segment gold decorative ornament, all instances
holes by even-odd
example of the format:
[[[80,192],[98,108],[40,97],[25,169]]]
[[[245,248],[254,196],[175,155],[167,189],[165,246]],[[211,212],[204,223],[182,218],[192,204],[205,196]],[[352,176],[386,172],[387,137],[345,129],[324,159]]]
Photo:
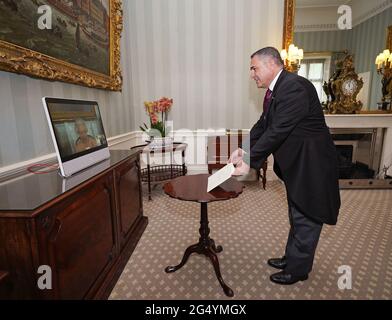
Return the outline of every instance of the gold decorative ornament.
[[[284,7],[284,13],[283,34],[283,38],[281,55],[284,51],[288,54],[290,46],[293,42],[294,29],[295,9],[295,0],[285,0]],[[290,72],[298,72],[298,66],[287,62],[283,59],[285,62],[285,69]]]
[[[288,50],[291,43],[292,45],[293,41],[294,28],[295,10],[295,0],[285,0],[284,6],[284,14],[283,35],[283,39],[282,48]]]
[[[387,34],[387,40],[386,47],[390,50],[392,51],[392,25],[388,27]]]
[[[338,61],[336,70],[329,82],[324,84],[324,89],[331,97],[331,102],[326,107],[328,113],[335,114],[351,114],[359,112],[363,105],[361,101],[357,101],[357,96],[362,88],[363,86],[363,81],[355,71],[353,56],[348,53],[343,59]]]
[[[123,28],[123,23],[122,0],[108,0],[109,6],[109,37],[107,45],[109,46],[110,65],[108,74],[98,72],[85,67],[62,60],[6,41],[0,40],[0,70],[2,70],[44,79],[61,81],[91,87],[116,91],[121,91],[122,87],[122,77],[120,65],[120,41]],[[68,23],[78,24],[82,19],[79,17],[75,17],[76,23],[67,19]],[[62,22],[61,19],[55,22],[66,24],[65,18]],[[51,4],[56,5],[56,1],[47,1]],[[83,32],[88,32],[87,25]]]

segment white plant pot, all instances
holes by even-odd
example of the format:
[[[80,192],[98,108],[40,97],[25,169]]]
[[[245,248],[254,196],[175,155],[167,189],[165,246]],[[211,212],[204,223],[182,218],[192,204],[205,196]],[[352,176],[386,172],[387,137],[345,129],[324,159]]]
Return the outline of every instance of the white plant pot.
[[[166,147],[171,147],[173,144],[173,138],[171,137],[154,137],[149,144],[150,149],[154,149]]]

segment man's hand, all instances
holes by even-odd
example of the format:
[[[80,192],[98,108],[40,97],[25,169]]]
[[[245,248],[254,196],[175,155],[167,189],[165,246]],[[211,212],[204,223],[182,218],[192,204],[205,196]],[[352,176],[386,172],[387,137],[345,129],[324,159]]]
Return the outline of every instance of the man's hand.
[[[242,162],[243,156],[246,153],[240,148],[239,148],[233,152],[230,157],[228,161],[228,163],[232,163],[236,166],[241,160]]]
[[[248,165],[241,159],[237,164],[235,168],[235,170],[232,175],[233,176],[242,176],[248,174],[250,169],[249,165]]]

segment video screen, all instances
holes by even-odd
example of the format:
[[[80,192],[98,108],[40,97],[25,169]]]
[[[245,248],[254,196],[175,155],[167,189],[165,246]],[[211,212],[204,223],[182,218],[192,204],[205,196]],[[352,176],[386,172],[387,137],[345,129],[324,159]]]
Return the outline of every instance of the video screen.
[[[47,105],[60,154],[63,162],[68,161],[100,149],[107,147],[107,142],[98,105],[95,102],[67,100],[60,101],[47,99]]]

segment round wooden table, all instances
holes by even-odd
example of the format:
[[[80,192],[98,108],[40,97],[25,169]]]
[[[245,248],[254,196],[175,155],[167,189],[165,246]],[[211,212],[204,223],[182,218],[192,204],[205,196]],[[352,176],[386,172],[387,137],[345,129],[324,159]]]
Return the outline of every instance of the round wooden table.
[[[218,280],[225,294],[230,297],[234,296],[233,290],[226,285],[221,274],[218,258],[216,254],[223,250],[222,246],[216,246],[215,241],[209,237],[210,230],[208,226],[209,222],[208,217],[207,205],[209,202],[226,200],[237,197],[242,193],[244,185],[233,178],[231,178],[207,194],[207,183],[209,174],[202,174],[200,175],[192,175],[179,177],[165,184],[163,188],[166,194],[173,198],[186,201],[198,202],[201,204],[200,237],[198,243],[190,246],[186,249],[180,264],[173,266],[169,266],[164,270],[168,273],[174,272],[183,267],[192,253],[204,254],[211,260]]]

